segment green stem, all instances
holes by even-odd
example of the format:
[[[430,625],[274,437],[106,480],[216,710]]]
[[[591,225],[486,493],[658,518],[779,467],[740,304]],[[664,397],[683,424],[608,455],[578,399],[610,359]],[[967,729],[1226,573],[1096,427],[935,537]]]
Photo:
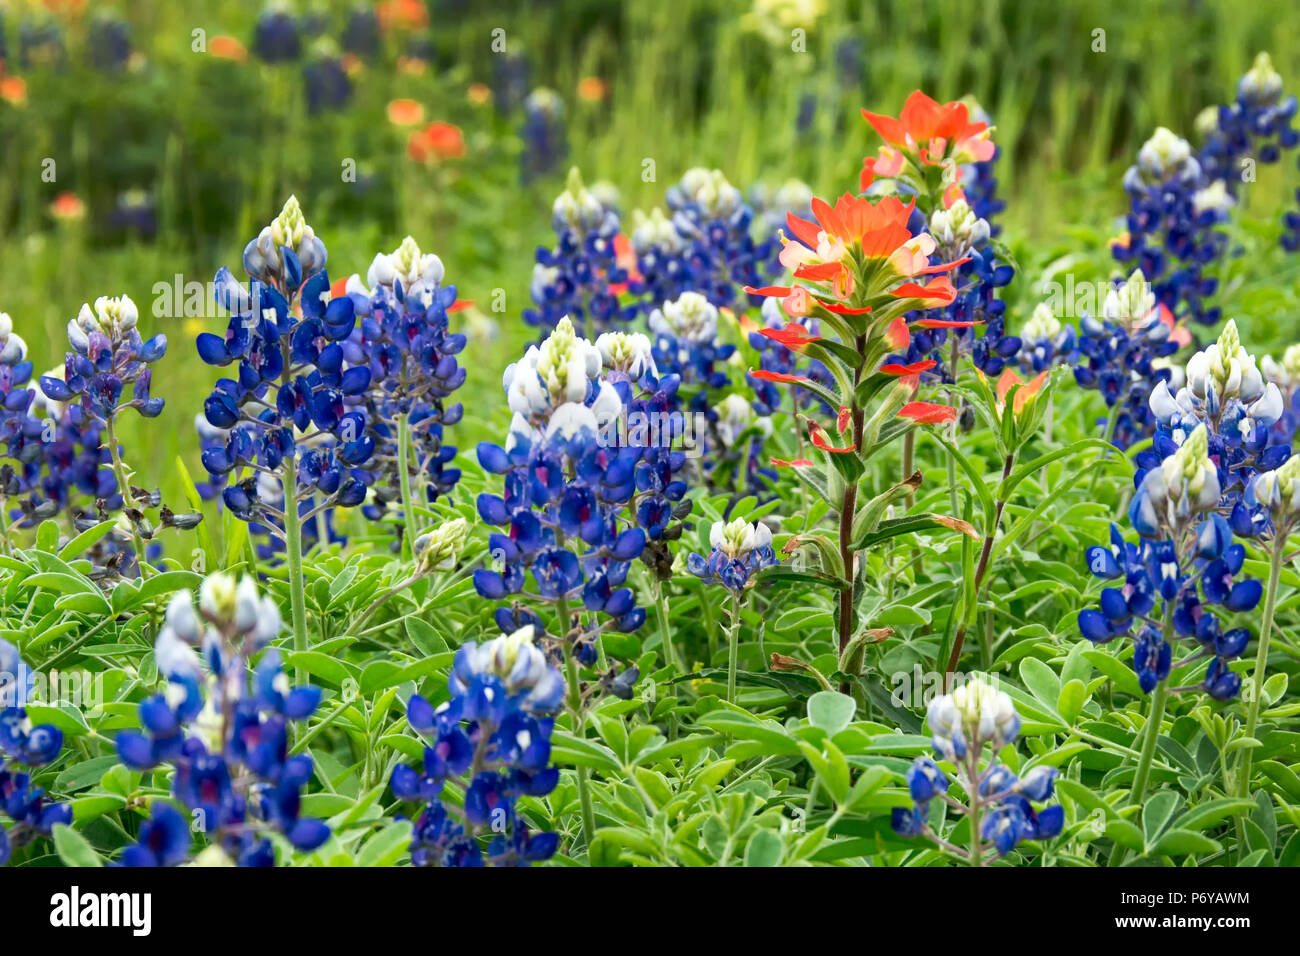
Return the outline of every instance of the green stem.
[[[1167,677],[1159,682],[1154,692],[1151,711],[1146,724],[1143,729],[1143,741],[1138,764],[1128,802],[1135,806],[1140,806],[1145,796],[1149,781],[1150,773],[1167,704],[1170,691]],[[1113,866],[1120,863],[1126,851],[1117,842],[1112,851],[1109,862]],[[1166,614],[1164,630],[1166,640],[1170,639],[1172,631],[1172,611]]]
[[[663,582],[651,573],[651,586],[653,590],[659,620],[661,640],[664,649],[665,661],[676,673],[682,674],[686,672],[684,663],[679,663],[674,646],[671,640],[669,622],[669,609],[667,596],[664,592]]]
[[[569,704],[574,713],[575,736],[582,737],[585,732],[585,719],[577,665],[568,636],[571,621],[566,598],[562,594],[557,600],[557,610],[560,620],[560,636],[567,680],[569,687]],[[577,787],[581,808],[583,842],[589,853],[595,830],[594,811],[589,787],[587,767],[576,767]]]
[[[407,558],[415,555],[416,523],[416,517],[409,466],[410,427],[408,414],[399,412],[397,416],[397,431],[399,480],[403,506],[403,552]]]
[[[1284,557],[1286,537],[1285,532],[1274,536],[1270,555],[1269,578],[1253,676],[1253,693],[1248,708],[1245,734],[1247,738],[1255,738],[1263,695],[1263,688],[1267,667],[1270,641]],[[1237,789],[1239,798],[1249,798],[1253,760],[1253,748],[1245,748],[1241,757]],[[1237,823],[1239,845],[1243,845],[1244,828],[1239,816]]]
[[[305,602],[305,586],[302,567],[302,544],[301,521],[298,511],[296,497],[296,458],[290,455],[283,462],[282,485],[284,496],[284,515],[288,580],[290,592],[294,652],[301,653],[307,650],[308,644]],[[301,665],[295,668],[296,681],[300,683],[307,681],[307,673]]]
[[[728,636],[729,647],[728,652],[728,662],[727,701],[734,704],[736,700],[736,675],[737,671],[739,634],[741,618],[740,613],[740,599],[738,594],[733,592],[731,598],[731,605],[730,609],[731,623]]]
[[[1105,439],[1108,445],[1112,445],[1121,407],[1119,399],[1112,407],[1106,428]],[[1108,447],[1101,455],[1096,463],[1091,482],[1089,486],[1089,492],[1094,491],[1099,477],[1103,470],[1102,464],[1110,450]]]
[[[135,502],[126,477],[115,432],[114,416],[110,414],[106,419],[106,438],[110,451],[112,467],[123,501],[123,510],[134,507]],[[127,519],[131,526],[132,540],[141,579],[146,576],[147,562],[143,543],[134,522],[128,516]]]

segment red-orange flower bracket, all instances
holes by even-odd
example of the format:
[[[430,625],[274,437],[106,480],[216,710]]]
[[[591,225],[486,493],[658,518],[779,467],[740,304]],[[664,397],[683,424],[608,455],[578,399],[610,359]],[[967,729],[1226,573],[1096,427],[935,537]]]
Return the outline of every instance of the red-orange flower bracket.
[[[925,402],[911,402],[903,406],[898,413],[899,417],[907,418],[918,424],[939,424],[955,420],[958,412],[952,407],[940,404]]]

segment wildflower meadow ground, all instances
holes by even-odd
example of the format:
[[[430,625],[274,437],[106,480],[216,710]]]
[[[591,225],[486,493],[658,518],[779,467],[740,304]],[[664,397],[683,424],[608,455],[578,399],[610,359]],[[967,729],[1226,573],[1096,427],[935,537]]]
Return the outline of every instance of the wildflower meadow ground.
[[[535,5],[417,2],[99,4],[0,1],[0,863],[34,872],[55,867],[893,867],[1122,869],[1134,895],[1176,905],[1201,885],[1133,874],[1300,865],[1300,538],[1300,144],[1295,11],[1284,4],[845,4],[827,0]],[[1246,918],[1243,906],[1169,918]],[[1118,893],[1100,902],[1105,919],[1126,914]]]

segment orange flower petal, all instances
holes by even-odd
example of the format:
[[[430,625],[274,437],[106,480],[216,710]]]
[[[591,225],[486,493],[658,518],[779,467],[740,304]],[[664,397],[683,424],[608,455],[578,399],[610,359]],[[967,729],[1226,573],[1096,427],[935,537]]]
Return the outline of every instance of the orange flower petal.
[[[888,363],[880,367],[879,371],[888,375],[901,376],[917,375],[938,365],[934,360],[926,360],[906,365],[895,363]]]
[[[913,402],[904,405],[898,412],[898,416],[910,419],[919,424],[936,424],[954,420],[958,416],[955,408],[939,404],[926,402]]]

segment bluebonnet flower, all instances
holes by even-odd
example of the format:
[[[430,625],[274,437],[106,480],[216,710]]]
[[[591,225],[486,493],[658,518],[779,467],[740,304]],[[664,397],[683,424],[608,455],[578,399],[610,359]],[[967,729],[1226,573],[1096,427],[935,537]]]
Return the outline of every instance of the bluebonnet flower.
[[[344,51],[366,60],[374,58],[380,51],[380,30],[378,18],[370,5],[359,5],[349,11],[345,27],[340,38]]]
[[[1198,155],[1205,181],[1223,192],[1229,198],[1234,197],[1242,179],[1242,160],[1246,158],[1266,164],[1277,163],[1282,151],[1295,148],[1300,142],[1300,134],[1291,125],[1297,110],[1296,96],[1284,94],[1282,79],[1273,67],[1269,54],[1260,52],[1250,70],[1240,78],[1233,103],[1209,108],[1198,119],[1198,127],[1205,136],[1205,142]],[[1300,247],[1300,237],[1295,234],[1300,218],[1291,211],[1284,220],[1288,230],[1281,243],[1291,252]]]
[[[503,116],[509,115],[524,103],[530,90],[531,65],[527,57],[520,53],[512,50],[492,57],[492,99],[498,113]]]
[[[124,236],[133,235],[143,239],[153,239],[156,235],[158,226],[156,208],[153,199],[145,190],[136,188],[126,190],[119,194],[107,222],[109,229]]]
[[[1134,262],[1149,282],[1156,303],[1166,308],[1179,321],[1189,318],[1209,326],[1218,323],[1220,316],[1219,307],[1207,307],[1204,300],[1217,290],[1217,280],[1202,270],[1220,255],[1224,236],[1216,227],[1223,218],[1223,205],[1201,190],[1208,185],[1200,164],[1187,141],[1161,126],[1138,152],[1137,163],[1125,173],[1124,186],[1130,197],[1126,237],[1111,245],[1115,258],[1122,263]]]
[[[146,559],[145,542],[152,538],[155,530],[144,511],[160,504],[159,496],[130,485],[128,469],[121,462],[115,427],[119,415],[128,408],[150,419],[161,413],[165,400],[151,395],[152,365],[166,353],[167,339],[162,333],[144,341],[137,328],[139,310],[127,295],[118,298],[99,297],[92,308],[84,303],[77,317],[67,324],[67,337],[73,351],[66,353],[63,371],[41,376],[39,386],[44,398],[48,423],[64,416],[50,403],[79,404],[80,412],[69,423],[70,430],[80,427],[80,435],[67,434],[66,438],[80,437],[85,459],[78,458],[71,477],[78,478],[82,489],[99,488],[99,472],[91,463],[104,453],[97,447],[91,453],[85,439],[102,437],[116,483],[116,496],[95,507],[100,512],[122,508],[132,539],[131,550],[121,565],[122,572],[141,573],[140,563]],[[65,461],[51,462],[46,490],[51,501],[68,485],[53,476],[54,468],[64,469]],[[42,439],[52,443],[61,437],[42,426]],[[65,454],[68,449],[50,447],[47,454]],[[102,431],[82,426],[90,421],[102,427]]]
[[[1051,799],[1057,770],[1039,765],[1020,777],[998,761],[998,752],[1017,738],[1021,720],[1009,695],[977,677],[932,701],[927,714],[935,756],[956,766],[965,800],[953,796],[950,776],[929,756],[918,757],[904,775],[913,806],[893,808],[890,823],[899,837],[923,837],[940,844],[944,843],[929,825],[931,801],[938,799],[971,819],[971,826],[978,826],[981,842],[975,853],[943,844],[948,852],[976,865],[983,864],[989,849],[1002,858],[1024,840],[1048,840],[1060,834],[1064,824],[1064,810],[1058,805],[1036,810],[1033,805]],[[982,767],[984,746],[990,746],[991,758]]]
[[[647,616],[625,583],[631,561],[641,556],[647,539],[646,531],[637,526],[637,499],[661,495],[680,499],[685,485],[659,487],[672,464],[643,457],[649,449],[609,441],[610,430],[626,412],[627,381],[620,386],[601,378],[602,356],[598,347],[576,335],[571,322],[564,317],[541,346],[531,346],[521,361],[507,368],[503,382],[514,418],[505,447],[481,442],[477,457],[486,471],[505,476],[504,496],[481,494],[477,511],[486,523],[509,529],[489,536],[489,546],[502,565],[501,570],[478,569],[472,578],[479,595],[496,601],[521,592],[531,571],[540,600],[567,609],[558,629],[559,639],[584,663],[595,658],[594,638],[605,627],[629,633],[638,629]],[[572,616],[569,609],[579,602],[591,615]],[[497,622],[505,631],[510,612],[502,607]],[[608,617],[606,624],[594,624],[596,611]]]
[[[564,103],[557,92],[548,88],[540,87],[530,92],[523,102],[524,122],[520,133],[525,147],[521,155],[521,175],[524,185],[549,174],[568,154]]]
[[[66,62],[66,47],[63,29],[53,17],[46,16],[36,19],[27,19],[20,23],[18,34],[18,63],[25,70],[38,66],[59,66]]]
[[[737,518],[728,523],[714,522],[710,532],[710,552],[707,557],[693,552],[687,556],[687,568],[690,573],[708,582],[720,584],[734,592],[740,592],[750,585],[750,578],[762,569],[779,563],[772,545],[772,531],[762,522],[751,524],[747,519]]]
[[[565,691],[564,678],[534,643],[535,629],[531,624],[483,644],[471,641],[459,647],[448,681],[449,700],[435,708],[419,694],[411,696],[407,708],[408,725],[427,740],[421,770],[401,763],[393,771],[390,783],[396,798],[425,804],[414,825],[410,856],[415,866],[524,866],[549,859],[558,850],[558,834],[530,831],[519,805],[520,798],[547,796],[557,785],[560,773],[550,765],[553,714],[561,708]],[[449,785],[461,790],[460,806],[440,798]]]
[[[102,424],[87,414],[80,402],[59,402],[45,394],[39,383],[27,386],[22,397],[11,391],[6,399],[7,412],[5,427],[9,454],[20,463],[20,489],[27,496],[19,503],[24,521],[41,520],[73,507],[79,496],[103,503],[104,511],[120,509],[122,500],[109,461],[110,456],[104,444]],[[65,372],[60,365],[41,377],[59,379]]]
[[[352,84],[342,60],[334,54],[332,46],[325,45],[303,69],[303,81],[305,90],[307,114],[313,116],[345,108],[352,96]]]
[[[287,7],[280,4],[270,4],[257,17],[253,46],[255,52],[265,63],[274,64],[295,61],[301,56],[302,46],[299,24]]]
[[[996,238],[1002,233],[996,216],[1005,210],[1006,202],[997,196],[998,181],[996,175],[997,163],[1001,156],[1001,147],[995,145],[992,154],[988,159],[975,161],[962,166],[961,186],[966,200],[977,217],[988,222],[990,238]],[[984,123],[992,129],[991,117],[969,96],[966,100],[972,121]]]
[[[91,22],[87,37],[87,47],[91,65],[97,70],[103,73],[118,73],[125,69],[131,56],[130,30],[127,24],[114,17],[102,14],[96,16]]]
[[[0,638],[0,810],[13,824],[9,829],[0,826],[0,865],[7,863],[14,847],[22,846],[38,836],[50,837],[55,824],[72,824],[71,806],[50,800],[43,789],[34,785],[31,773],[18,768],[36,769],[48,765],[59,755],[63,740],[62,732],[52,724],[33,726],[24,707],[33,687],[35,675],[29,670],[12,644]]]
[[[720,171],[699,167],[688,170],[679,182],[668,189],[666,199],[671,221],[657,210],[636,219],[631,240],[638,259],[638,274],[630,285],[633,292],[644,296],[647,309],[657,308],[689,291],[701,293],[715,306],[740,308],[761,303],[760,297],[742,291],[747,287],[761,287],[778,272],[779,242],[769,233],[756,240],[753,233],[754,211]]]
[[[963,197],[952,197],[932,213],[928,221],[915,210],[912,218],[920,221],[908,224],[915,236],[908,245],[914,257],[927,258],[934,264],[956,263],[950,277],[957,293],[946,306],[913,314],[909,326],[911,336],[906,351],[893,356],[892,361],[906,365],[932,360],[938,369],[934,374],[946,382],[954,379],[960,356],[967,353],[978,370],[996,377],[1021,352],[1022,339],[1007,334],[1005,327],[1005,302],[997,297],[997,290],[1013,281],[1015,269],[999,260],[990,240],[990,224],[977,216]],[[949,344],[947,356],[941,349]],[[982,334],[977,336],[976,329],[982,326]]]
[[[347,290],[360,320],[357,328],[344,343],[344,358],[353,369],[369,369],[371,383],[361,402],[375,442],[370,472],[375,492],[366,514],[377,519],[387,504],[397,501],[407,482],[414,482],[413,496],[429,504],[450,493],[460,478],[461,470],[450,467],[458,448],[444,442],[444,429],[461,421],[464,405],[448,401],[465,380],[467,371],[455,358],[465,348],[466,336],[450,331],[449,312],[456,302],[456,286],[444,283],[444,265],[436,255],[423,253],[409,235],[391,255],[377,255],[368,270],[365,287],[357,275],[348,279]],[[416,523],[414,511],[404,516],[404,523]],[[400,475],[404,461],[408,474]],[[401,448],[404,434],[407,448]]]
[[[1216,342],[1192,357],[1186,366],[1186,385],[1173,395],[1164,381],[1157,384],[1150,397],[1150,408],[1159,424],[1152,447],[1136,456],[1139,483],[1147,472],[1169,457],[1199,424],[1207,426],[1208,454],[1217,467],[1223,509],[1237,512],[1242,493],[1257,470],[1273,470],[1290,456],[1290,449],[1272,428],[1284,413],[1285,401],[1276,383],[1265,382],[1253,356],[1241,345],[1235,320],[1229,320]],[[1233,517],[1240,533],[1249,534],[1249,523],[1243,524],[1244,515],[1237,513]]]
[[[1172,326],[1164,320],[1170,313],[1156,307],[1154,296],[1141,270],[1137,270],[1125,281],[1111,289],[1103,305],[1100,320],[1086,314],[1080,317],[1080,334],[1077,341],[1079,363],[1074,370],[1075,381],[1082,387],[1099,391],[1110,410],[1106,437],[1120,450],[1126,449],[1154,432],[1156,420],[1150,406],[1151,391],[1160,383],[1169,380],[1172,374],[1162,360],[1176,353],[1180,346],[1172,336]]]
[[[167,338],[162,333],[144,341],[137,330],[138,309],[127,295],[116,298],[99,297],[93,307],[84,303],[77,317],[68,323],[67,336],[73,351],[66,354],[63,378],[42,376],[40,389],[51,399],[65,403],[79,398],[86,412],[107,425],[124,409],[133,408],[146,417],[156,417],[162,410],[165,400],[151,396],[151,364],[166,354]],[[131,398],[124,401],[124,390],[131,388]]]
[[[259,598],[252,578],[236,579],[220,572],[204,579],[197,609],[189,592],[178,592],[170,602],[153,651],[158,671],[168,682],[167,690],[139,704],[141,731],[120,732],[115,743],[120,760],[132,770],[147,771],[165,763],[173,767],[172,795],[190,814],[211,844],[240,865],[274,865],[269,830],[281,833],[295,849],[309,853],[330,838],[326,823],[299,814],[301,792],[313,773],[310,755],[289,755],[288,724],[308,719],[319,705],[320,689],[308,686],[291,688],[283,674],[278,650],[268,646],[283,628],[278,608],[269,597]],[[180,861],[184,847],[170,815],[156,807],[151,822],[141,828],[137,847],[126,850],[121,861],[127,865],[157,865]],[[251,659],[260,652],[260,661],[254,666]]]
[[[1300,429],[1300,344],[1294,344],[1287,347],[1279,361],[1267,355],[1260,360],[1260,368],[1265,380],[1277,385],[1283,399],[1283,413],[1274,426],[1275,440],[1279,443],[1290,443]]]
[[[620,226],[618,213],[584,186],[578,168],[570,169],[565,191],[555,199],[552,209],[552,225],[558,239],[553,249],[538,248],[529,294],[537,308],[524,309],[525,322],[547,332],[564,316],[568,316],[582,335],[590,337],[604,331],[623,327],[639,313],[636,305],[620,305],[619,294],[628,281],[627,269],[619,262],[615,242]]]
[[[1073,361],[1076,356],[1076,330],[1071,326],[1063,326],[1046,303],[1038,303],[1029,320],[1022,325],[1019,337],[1021,344],[1019,360],[1023,370],[1027,373],[1038,373],[1062,363]]]
[[[244,266],[252,281],[244,289],[223,266],[215,280],[217,301],[232,314],[225,337],[203,332],[195,342],[200,356],[206,363],[223,367],[237,362],[237,378],[221,378],[204,405],[205,418],[214,428],[229,429],[225,448],[207,448],[201,460],[213,478],[238,473],[223,491],[223,503],[241,520],[258,522],[282,540],[285,515],[291,506],[306,520],[333,507],[353,507],[364,502],[370,477],[365,469],[376,443],[358,403],[372,384],[370,366],[347,364],[346,342],[356,327],[356,304],[349,295],[331,298],[325,247],[303,217],[295,197],[290,197],[277,219],[244,249]],[[257,475],[279,480],[285,501],[278,506],[262,495]]]
[[[774,236],[780,233],[786,226],[788,215],[792,214],[809,220],[813,218],[812,207],[813,191],[807,183],[797,179],[789,179],[770,192],[760,184],[750,189],[751,204],[761,226]]]
[[[1243,654],[1250,636],[1244,628],[1224,631],[1211,606],[1220,605],[1227,613],[1253,611],[1264,591],[1260,582],[1241,574],[1246,550],[1233,542],[1230,524],[1218,511],[1221,490],[1219,470],[1209,456],[1209,437],[1205,424],[1198,424],[1170,456],[1144,473],[1129,509],[1129,522],[1142,538],[1137,546],[1125,540],[1117,527],[1111,526],[1111,547],[1093,546],[1085,552],[1089,570],[1096,577],[1124,582],[1121,586],[1103,588],[1099,606],[1078,612],[1079,632],[1095,643],[1107,643],[1138,628],[1132,665],[1143,692],[1150,693],[1174,672],[1206,657],[1212,658],[1202,688],[1221,701],[1233,698],[1240,688],[1240,676],[1227,670],[1229,662]],[[1175,663],[1171,639],[1192,637],[1200,646],[1197,652]]]

